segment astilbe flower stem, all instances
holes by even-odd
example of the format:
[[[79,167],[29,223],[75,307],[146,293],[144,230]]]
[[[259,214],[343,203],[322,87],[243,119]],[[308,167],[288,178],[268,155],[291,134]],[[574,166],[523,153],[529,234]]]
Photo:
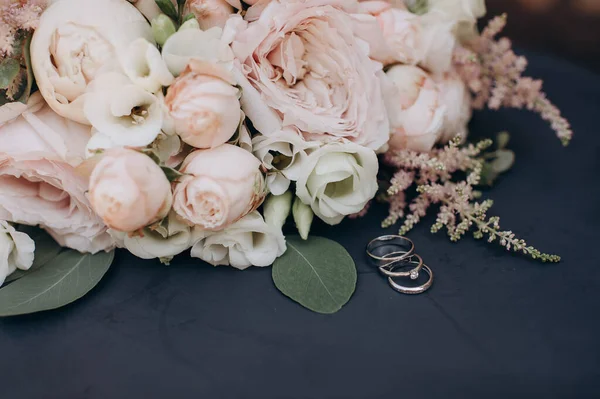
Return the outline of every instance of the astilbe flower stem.
[[[460,138],[456,138],[442,149],[434,149],[431,153],[421,154],[404,150],[386,154],[384,160],[388,165],[400,169],[391,180],[391,185],[383,197],[390,205],[389,216],[381,223],[384,228],[395,224],[404,214],[406,206],[406,189],[413,184],[417,184],[417,195],[408,207],[410,212],[405,218],[399,231],[399,235],[405,235],[424,217],[431,206],[436,204],[440,206],[436,221],[430,230],[435,233],[445,227],[451,241],[457,241],[475,226],[474,237],[480,239],[487,235],[489,242],[497,241],[508,250],[519,251],[535,259],[539,259],[545,262],[559,262],[560,256],[542,253],[519,238],[511,231],[501,231],[498,217],[488,217],[487,213],[493,204],[492,200],[476,201],[478,192],[473,188],[480,183],[484,160],[482,153],[492,144],[491,140],[484,140],[478,143],[459,147]],[[466,172],[465,179],[453,180],[456,172]]]
[[[526,108],[540,114],[544,120],[548,121],[562,143],[567,146],[573,134],[569,123],[561,114],[557,107],[550,102],[542,90],[542,81],[522,76],[527,66],[527,58],[514,54],[511,41],[507,38],[496,38],[506,25],[506,14],[492,19],[480,35],[464,47],[458,48],[454,55],[454,62],[459,73],[473,94],[472,106],[476,109],[481,109],[486,106],[491,109],[498,109],[502,107],[515,108]]]

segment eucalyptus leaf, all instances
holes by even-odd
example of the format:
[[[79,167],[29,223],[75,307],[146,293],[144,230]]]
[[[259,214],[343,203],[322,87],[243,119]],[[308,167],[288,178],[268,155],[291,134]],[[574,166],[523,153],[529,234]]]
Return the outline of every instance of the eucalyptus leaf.
[[[25,89],[23,93],[17,100],[23,103],[27,103],[29,97],[30,97],[34,82],[34,76],[31,61],[30,46],[33,34],[32,32],[28,32],[23,44],[23,59],[27,76],[27,81]]]
[[[351,256],[340,244],[326,238],[311,236],[307,241],[297,236],[289,236],[287,240],[287,252],[275,261],[272,271],[272,277],[276,286],[282,293],[309,309],[319,313],[329,314],[337,312],[344,305],[348,302],[356,287],[357,275],[355,264]]]
[[[161,168],[163,172],[169,181],[169,182],[173,182],[181,177],[185,175],[184,174],[172,168],[164,166],[161,167]]]
[[[19,226],[17,230],[28,234],[35,243],[35,255],[33,263],[30,269],[26,271],[18,269],[6,278],[5,283],[14,281],[38,269],[46,264],[60,253],[62,249],[60,245],[47,233],[42,229],[30,226]]]
[[[161,10],[162,12],[175,21],[178,21],[178,12],[175,7],[171,1],[172,0],[155,0],[156,3]]]
[[[493,170],[497,173],[503,173],[507,171],[514,165],[515,159],[515,155],[513,151],[509,150],[497,150],[496,153],[496,159],[490,163]]]
[[[6,58],[0,62],[0,89],[8,89],[12,85],[14,80],[17,78],[20,71],[20,65],[19,61],[13,58]]]
[[[496,138],[496,144],[498,149],[505,149],[508,144],[510,140],[510,135],[508,132],[504,131],[499,133],[498,134]]]
[[[69,250],[61,253],[41,268],[0,289],[0,316],[10,316],[26,314],[62,307],[80,298],[90,291],[101,279],[109,268],[114,257],[114,251],[109,253],[102,252],[94,255],[88,254],[82,254],[76,251]]]

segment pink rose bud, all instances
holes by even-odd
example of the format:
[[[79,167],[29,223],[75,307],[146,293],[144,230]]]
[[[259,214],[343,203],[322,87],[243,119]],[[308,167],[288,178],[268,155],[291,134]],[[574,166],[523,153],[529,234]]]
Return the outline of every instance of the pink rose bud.
[[[187,176],[180,178],[174,189],[174,201],[173,208],[178,215],[190,225],[197,225],[206,230],[218,231],[225,228],[256,209],[264,201],[265,191],[264,179],[260,170],[260,161],[250,153],[238,147],[229,144],[225,144],[217,148],[195,151],[186,158],[180,171]]]
[[[471,96],[464,82],[456,72],[452,71],[441,76],[437,81],[438,87],[441,94],[441,101],[446,108],[446,112],[442,129],[440,140],[441,143],[446,143],[458,135],[460,135],[462,140],[465,140],[468,134],[468,124],[472,115],[471,100]]]
[[[234,86],[235,80],[229,72],[215,64],[211,64],[203,61],[192,59],[184,71],[169,88],[165,100],[166,105],[175,125],[175,130],[184,142],[196,148],[214,148],[228,141],[234,134],[239,126],[241,114],[240,103],[238,98],[239,90]]]
[[[442,102],[440,93],[436,84],[428,74],[417,66],[397,65],[388,70],[387,75],[394,85],[393,94],[386,98],[392,131],[392,135],[389,144],[392,149],[401,149],[405,148],[422,152],[430,151],[440,137],[445,115],[445,107]]]
[[[229,16],[235,12],[233,5],[235,2],[223,0],[188,0],[186,3],[186,13],[193,13],[199,23],[201,29],[206,30],[216,26],[223,27]]]
[[[171,208],[172,198],[170,183],[161,169],[151,158],[137,151],[121,148],[116,148],[105,151],[100,161],[95,167],[90,178],[89,197],[93,209],[103,220],[106,225],[115,230],[126,232],[133,232],[160,220],[166,216]]]

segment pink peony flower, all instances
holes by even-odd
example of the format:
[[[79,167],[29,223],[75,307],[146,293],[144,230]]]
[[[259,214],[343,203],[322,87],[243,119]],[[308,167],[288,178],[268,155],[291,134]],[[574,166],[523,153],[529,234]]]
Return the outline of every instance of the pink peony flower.
[[[359,11],[373,16],[376,18],[382,38],[382,42],[373,31],[370,35],[371,39],[367,39],[373,48],[377,47],[381,49],[377,52],[371,51],[371,57],[385,64],[399,63],[416,64],[422,59],[421,48],[421,39],[422,31],[418,16],[410,12],[404,8],[393,8],[389,2],[385,1],[366,1],[360,3]]]
[[[224,36],[230,35],[233,29],[232,48],[240,64],[238,82],[243,88],[242,108],[258,130],[267,135],[286,126],[295,126],[309,138],[314,135],[320,137],[343,138],[373,149],[378,149],[388,141],[389,127],[381,89],[381,64],[370,60],[368,44],[355,35],[355,21],[343,7],[355,5],[355,2],[335,0],[289,0],[269,2],[254,22],[243,21],[240,16],[231,18],[225,29]]]
[[[472,116],[471,96],[465,84],[455,71],[453,71],[436,78],[441,97],[441,103],[445,106],[446,110],[440,138],[440,143],[446,143],[459,134],[464,141],[466,139],[468,132],[467,126]]]
[[[430,151],[433,146],[438,140],[441,134],[446,110],[438,88],[433,79],[424,71],[417,66],[397,65],[388,70],[387,75],[394,85],[393,93],[388,104],[392,134],[389,145],[393,149],[410,149],[415,151],[424,152]]]
[[[85,194],[88,187],[87,180],[76,172],[75,167],[83,160],[86,144],[90,136],[90,128],[62,118],[42,101],[40,94],[31,97],[28,108],[22,109],[22,114],[11,121],[7,118],[0,121],[0,219],[30,225],[39,225],[45,229],[63,246],[73,248],[82,252],[96,252],[112,248],[113,244],[101,220],[93,211]]]

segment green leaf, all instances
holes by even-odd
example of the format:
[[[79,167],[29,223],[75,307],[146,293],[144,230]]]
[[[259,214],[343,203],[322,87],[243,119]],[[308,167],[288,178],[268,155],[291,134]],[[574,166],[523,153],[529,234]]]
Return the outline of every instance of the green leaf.
[[[188,14],[184,16],[182,20],[182,24],[190,20],[191,20],[195,19],[195,15],[192,13],[188,13]]]
[[[503,173],[509,170],[514,165],[515,159],[515,155],[513,151],[509,150],[497,150],[496,153],[496,159],[491,162],[491,167],[497,174]]]
[[[506,148],[510,140],[510,135],[508,132],[504,131],[499,133],[498,134],[496,138],[496,144],[498,149],[502,149]]]
[[[34,76],[31,61],[30,46],[33,34],[33,32],[28,32],[23,45],[23,59],[27,75],[27,84],[24,92],[17,100],[23,103],[26,103],[30,96],[34,81]]]
[[[344,305],[348,302],[355,289],[357,278],[357,273],[353,259],[341,245],[331,240],[325,238],[312,236],[306,241],[297,236],[289,236],[287,240],[287,252],[275,261],[272,271],[272,277],[276,286],[282,293],[309,309],[319,313],[329,314],[337,312]]]
[[[170,182],[172,182],[178,179],[183,176],[184,176],[184,174],[172,168],[164,166],[160,166],[163,171],[163,172],[169,181]]]
[[[20,71],[20,65],[17,59],[11,58],[6,58],[0,62],[0,89],[8,89],[13,83],[13,82],[17,77]]]
[[[178,22],[178,12],[175,8],[175,7],[171,1],[172,0],[155,0],[156,3],[163,13],[165,14],[173,20]]]
[[[114,251],[109,253],[99,253],[95,255],[87,254],[82,254],[76,251],[68,250],[60,254],[41,268],[0,289],[0,316],[9,316],[27,314],[62,307],[80,298],[90,291],[100,280],[109,268],[114,257]]]
[[[35,257],[32,265],[30,269],[26,271],[22,270],[17,270],[6,278],[5,283],[14,281],[40,268],[56,257],[62,250],[61,246],[47,233],[42,229],[30,226],[19,226],[17,230],[28,234],[35,243]]]

